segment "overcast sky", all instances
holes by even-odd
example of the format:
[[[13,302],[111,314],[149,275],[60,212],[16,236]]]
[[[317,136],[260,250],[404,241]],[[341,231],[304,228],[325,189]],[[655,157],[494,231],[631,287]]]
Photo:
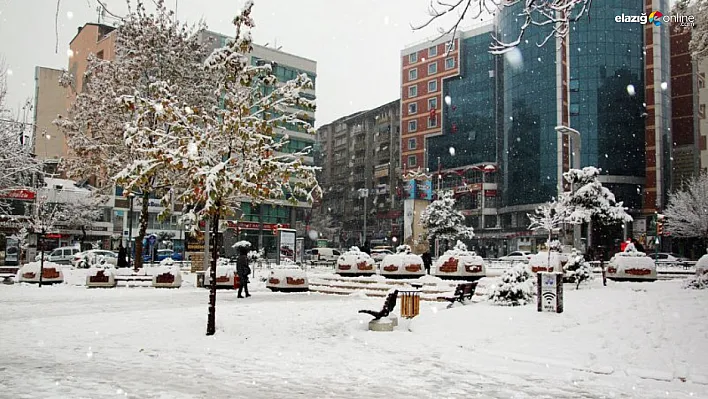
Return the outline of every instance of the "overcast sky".
[[[255,0],[254,14],[255,22],[254,39],[257,44],[276,43],[285,51],[317,61],[317,85],[318,107],[316,117],[318,126],[360,110],[373,108],[398,98],[400,94],[400,51],[406,46],[436,36],[436,29],[440,24],[423,31],[412,31],[410,24],[426,21],[428,0]],[[97,21],[96,0],[60,0],[58,35],[59,50],[55,53],[55,24],[56,0],[0,0],[0,52],[12,73],[9,77],[9,105],[15,107],[34,93],[34,67],[38,65],[61,69],[68,66],[67,50],[69,42],[84,23]],[[210,30],[228,34],[233,32],[232,18],[240,10],[245,0],[177,0],[177,16],[181,21],[196,22],[203,18]],[[127,9],[125,0],[104,0],[110,11],[123,15]],[[165,0],[169,7],[175,7],[175,0]]]

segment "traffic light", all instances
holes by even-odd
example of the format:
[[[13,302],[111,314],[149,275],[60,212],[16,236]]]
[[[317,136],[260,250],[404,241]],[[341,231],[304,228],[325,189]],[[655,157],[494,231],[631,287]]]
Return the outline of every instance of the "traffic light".
[[[663,234],[663,220],[657,220],[657,236],[662,236]]]

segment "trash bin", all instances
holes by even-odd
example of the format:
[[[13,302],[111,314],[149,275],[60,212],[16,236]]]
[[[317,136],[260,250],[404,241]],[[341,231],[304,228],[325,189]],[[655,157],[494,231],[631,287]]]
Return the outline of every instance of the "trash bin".
[[[420,291],[400,291],[399,294],[401,294],[401,317],[410,319],[416,317],[420,312]]]

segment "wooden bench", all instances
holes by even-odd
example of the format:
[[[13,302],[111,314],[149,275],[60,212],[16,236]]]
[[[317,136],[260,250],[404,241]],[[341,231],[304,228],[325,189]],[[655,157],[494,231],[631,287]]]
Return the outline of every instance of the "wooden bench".
[[[363,310],[359,310],[358,314],[359,313],[365,313],[370,315],[374,317],[374,320],[378,320],[384,317],[387,317],[393,311],[395,307],[397,302],[398,290],[394,290],[393,292],[388,295],[386,299],[383,307],[381,311]]]
[[[464,283],[458,284],[453,295],[451,296],[442,296],[438,297],[438,300],[444,300],[450,302],[450,305],[448,305],[448,308],[454,305],[455,302],[465,303],[464,302],[465,299],[472,299],[477,283],[478,282]]]

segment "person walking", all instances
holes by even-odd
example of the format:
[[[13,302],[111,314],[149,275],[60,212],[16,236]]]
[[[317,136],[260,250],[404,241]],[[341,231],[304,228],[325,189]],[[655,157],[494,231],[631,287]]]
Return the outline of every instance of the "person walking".
[[[118,252],[117,268],[123,268],[127,267],[127,253],[126,248],[122,245],[122,241],[119,245]]]
[[[248,247],[240,247],[239,250],[240,253],[237,259],[237,274],[239,278],[240,283],[237,298],[243,298],[242,291],[245,290],[246,297],[250,297],[248,289],[248,278],[251,272],[249,265],[248,255]]]
[[[429,276],[432,263],[432,257],[429,251],[427,251],[421,255],[422,258],[426,272]]]

